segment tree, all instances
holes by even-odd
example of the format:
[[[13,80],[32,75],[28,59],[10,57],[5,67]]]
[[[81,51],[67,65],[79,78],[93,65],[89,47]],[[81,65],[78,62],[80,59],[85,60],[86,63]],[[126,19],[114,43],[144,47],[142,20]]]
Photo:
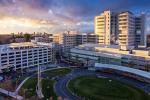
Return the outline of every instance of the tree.
[[[30,41],[31,35],[27,33],[25,34],[24,35],[25,41],[28,42]]]
[[[17,42],[15,40],[15,34],[13,33],[11,33],[12,35],[13,42]]]

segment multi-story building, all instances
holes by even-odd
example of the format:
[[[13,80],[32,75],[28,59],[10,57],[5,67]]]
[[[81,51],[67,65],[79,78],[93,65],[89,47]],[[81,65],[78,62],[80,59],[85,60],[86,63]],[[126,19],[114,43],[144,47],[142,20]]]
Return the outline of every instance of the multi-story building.
[[[148,50],[138,50],[124,51],[120,50],[117,45],[105,46],[101,46],[97,44],[83,44],[85,45],[81,45],[74,48],[70,50],[72,58],[73,59],[77,59],[86,64],[86,61],[90,62],[88,64],[92,66],[94,66],[95,63],[100,63],[107,64],[120,65],[124,66],[131,67],[139,69],[143,69],[146,70],[146,69],[150,64],[150,51]]]
[[[79,45],[87,43],[87,33],[81,33],[77,35],[76,38],[76,44]]]
[[[51,43],[35,42],[34,43],[30,42],[26,42],[22,43],[13,43],[5,45],[0,45],[0,71],[2,71],[8,68],[13,68],[14,70],[26,68],[37,67],[39,65],[43,65],[52,63],[54,60],[54,56],[53,49],[54,45]]]
[[[140,45],[145,45],[145,16],[146,18],[145,14],[143,14],[141,15],[136,17],[135,20],[135,31],[136,29],[135,34],[136,35],[135,38],[136,36],[135,41],[135,46],[138,47]]]
[[[105,45],[116,44],[118,34],[117,25],[117,17],[115,13],[110,11],[103,11],[105,12],[101,13],[101,15],[95,17],[95,34],[99,35],[99,44]]]
[[[145,15],[143,14],[137,17],[132,13],[128,11],[117,13],[112,12],[108,11],[104,11],[100,16],[96,16],[95,19],[95,34],[98,34],[99,36],[99,44],[107,45],[118,44],[120,45],[120,49],[125,50],[134,49],[134,48],[139,46],[140,45],[144,45],[144,39],[145,21]]]
[[[93,43],[97,44],[99,39],[99,35],[93,34],[88,34],[87,37],[87,43]]]
[[[118,16],[119,24],[118,22],[119,28],[119,44],[121,49],[124,50],[133,49],[135,45],[135,16],[133,15],[134,14],[128,11],[124,12],[121,12]]]
[[[98,43],[98,38],[99,40],[98,36],[99,37],[98,35],[89,33],[90,34],[86,33],[79,33],[81,34],[77,34],[76,37],[76,45],[79,45],[87,43],[96,43],[94,44]]]
[[[53,36],[53,42],[54,42],[60,45],[62,49],[63,50],[61,51],[66,53],[70,51],[70,49],[74,47],[75,45],[76,47],[76,36],[77,32],[73,31],[66,31],[68,32],[53,34],[52,38]]]

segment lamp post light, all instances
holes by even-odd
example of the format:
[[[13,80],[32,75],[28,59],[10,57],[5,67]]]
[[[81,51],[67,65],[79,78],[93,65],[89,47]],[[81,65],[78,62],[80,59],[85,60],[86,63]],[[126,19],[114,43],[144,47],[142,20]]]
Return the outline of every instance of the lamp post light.
[[[42,90],[41,77],[41,68],[39,64],[38,65],[38,81],[36,89],[37,94],[40,99],[44,97],[43,92],[42,94]]]

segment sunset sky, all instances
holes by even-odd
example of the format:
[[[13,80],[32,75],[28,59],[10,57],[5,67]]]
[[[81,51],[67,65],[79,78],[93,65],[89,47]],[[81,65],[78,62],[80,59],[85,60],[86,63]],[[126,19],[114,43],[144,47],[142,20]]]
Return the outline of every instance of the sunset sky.
[[[150,0],[0,0],[0,34],[7,34],[13,32],[45,32],[56,32],[63,31],[67,29],[72,29],[77,30],[83,32],[93,32],[94,30],[93,22],[94,16],[98,15],[104,10],[121,11],[125,10],[129,10],[137,15],[141,13],[145,13],[147,14],[146,33],[150,33]]]

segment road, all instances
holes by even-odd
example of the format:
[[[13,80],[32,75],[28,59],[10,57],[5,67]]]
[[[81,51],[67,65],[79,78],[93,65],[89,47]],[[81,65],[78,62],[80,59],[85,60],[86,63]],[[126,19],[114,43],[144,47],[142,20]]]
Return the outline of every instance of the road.
[[[14,92],[12,92],[5,90],[1,88],[0,89],[0,93],[2,93],[13,98],[14,98],[18,100],[23,100],[23,97],[19,95],[18,95]]]
[[[65,76],[59,78],[58,81],[55,86],[55,91],[57,95],[62,97],[65,98],[69,99],[70,100],[80,100],[80,98],[74,95],[68,90],[66,86],[68,82],[72,79],[76,77],[89,75],[92,76],[92,75],[95,76],[96,74],[94,72],[86,70],[85,70],[78,69],[74,70],[69,74]]]
[[[112,79],[121,81],[125,83],[130,84],[136,87],[143,89],[145,92],[150,93],[150,85],[148,83],[144,83],[133,79],[122,76],[110,74],[100,72],[90,71],[86,69],[82,69],[76,68],[77,69],[73,69],[71,73],[65,76],[61,77],[59,77],[57,83],[56,83],[54,88],[57,95],[67,99],[68,100],[81,100],[81,98],[80,98],[74,94],[73,94],[68,90],[67,85],[70,80],[77,77],[82,76],[90,76],[103,77],[112,78]]]

